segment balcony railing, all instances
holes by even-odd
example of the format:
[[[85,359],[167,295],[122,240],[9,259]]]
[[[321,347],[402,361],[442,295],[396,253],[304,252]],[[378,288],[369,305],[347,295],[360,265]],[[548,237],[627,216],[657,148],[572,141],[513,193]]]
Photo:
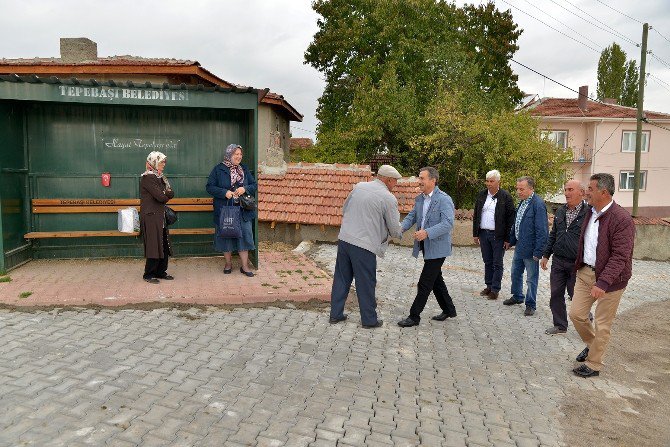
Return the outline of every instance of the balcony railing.
[[[573,147],[571,149],[573,153],[573,161],[581,163],[592,162],[592,149],[588,148],[580,147],[582,148]]]

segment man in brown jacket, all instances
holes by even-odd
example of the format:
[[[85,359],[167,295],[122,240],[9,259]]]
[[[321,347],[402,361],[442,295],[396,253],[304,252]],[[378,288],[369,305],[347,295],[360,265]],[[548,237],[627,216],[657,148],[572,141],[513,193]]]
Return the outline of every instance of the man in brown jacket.
[[[632,274],[632,259],[635,231],[634,223],[630,214],[612,200],[615,189],[614,179],[611,174],[592,174],[586,195],[587,201],[592,208],[587,210],[580,237],[576,262],[577,275],[572,304],[569,314],[575,328],[587,347],[577,356],[576,361],[585,363],[573,369],[574,374],[583,377],[598,376],[603,366],[602,359],[609,340],[611,327],[622,295]],[[596,301],[595,317],[595,328],[589,320],[589,312]]]

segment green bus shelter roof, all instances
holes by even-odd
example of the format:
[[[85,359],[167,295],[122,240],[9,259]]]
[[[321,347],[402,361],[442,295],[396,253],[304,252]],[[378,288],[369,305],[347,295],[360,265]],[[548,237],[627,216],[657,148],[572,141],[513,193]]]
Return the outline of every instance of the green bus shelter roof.
[[[94,79],[85,80],[74,78],[61,79],[57,77],[48,77],[8,75],[0,75],[0,100],[36,101],[125,105],[220,108],[243,109],[255,109],[260,101],[267,93],[268,89],[261,90],[250,87],[236,87],[227,88],[218,86],[208,87],[201,85],[191,85],[156,84],[149,82],[137,84],[130,81],[122,83],[111,80],[107,81],[98,81]]]

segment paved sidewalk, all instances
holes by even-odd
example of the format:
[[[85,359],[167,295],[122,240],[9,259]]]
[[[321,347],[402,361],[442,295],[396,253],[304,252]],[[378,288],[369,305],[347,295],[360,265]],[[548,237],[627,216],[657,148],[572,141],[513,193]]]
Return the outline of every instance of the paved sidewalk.
[[[474,446],[563,446],[559,417],[563,396],[574,390],[602,390],[611,399],[644,398],[644,383],[636,390],[618,384],[606,372],[595,380],[576,379],[570,372],[573,358],[583,347],[572,328],[566,336],[547,337],[543,332],[551,322],[548,306],[548,273],[541,272],[537,315],[525,318],[519,306],[506,307],[499,301],[491,302],[476,295],[482,287],[479,250],[458,247],[445,266],[445,277],[460,315],[456,319],[437,323],[426,318],[417,328],[401,329],[394,323],[408,311],[421,265],[409,257],[409,249],[394,246],[379,264],[379,310],[386,323],[381,329],[363,330],[356,312],[344,323],[329,326],[327,310],[313,311],[272,307],[225,310],[100,310],[17,312],[0,310],[0,445],[71,446],[229,446],[248,445],[271,446],[381,446],[385,445]],[[634,261],[634,277],[622,301],[622,311],[645,302],[665,300],[670,271],[667,263]],[[332,269],[336,246],[321,244],[312,256]],[[439,312],[432,296],[424,315]],[[507,280],[511,255],[506,256]]]
[[[196,258],[171,258],[168,271],[176,279],[172,281],[162,281],[158,284],[150,284],[142,280],[144,259],[72,260],[42,260],[32,261],[10,272],[11,282],[0,283],[0,304],[19,306],[57,306],[86,305],[119,306],[146,303],[176,303],[213,305],[272,302],[277,300],[306,301],[313,299],[324,301],[330,301],[331,281],[328,274],[320,268],[308,256],[288,251],[260,251],[259,262],[261,267],[251,279],[239,273],[239,258],[233,256],[233,273],[226,275],[222,273],[224,262],[222,257]]]

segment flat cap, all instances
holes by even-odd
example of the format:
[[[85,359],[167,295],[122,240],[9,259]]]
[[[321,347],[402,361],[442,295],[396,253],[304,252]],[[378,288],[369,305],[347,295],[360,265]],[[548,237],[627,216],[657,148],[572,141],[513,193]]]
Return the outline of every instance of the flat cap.
[[[377,175],[389,178],[393,178],[398,179],[402,178],[401,174],[392,166],[390,165],[382,165],[378,170]]]

